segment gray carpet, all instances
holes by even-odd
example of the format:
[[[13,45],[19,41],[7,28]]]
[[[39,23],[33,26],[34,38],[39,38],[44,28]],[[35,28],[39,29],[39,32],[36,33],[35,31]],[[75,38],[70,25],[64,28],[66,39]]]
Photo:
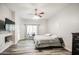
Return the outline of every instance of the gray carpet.
[[[0,54],[1,55],[69,55],[72,54],[63,48],[52,48],[54,47],[49,48],[39,49],[40,50],[36,49],[35,48],[33,40],[22,40],[20,41],[19,41],[17,45],[14,45],[5,50],[4,52]]]

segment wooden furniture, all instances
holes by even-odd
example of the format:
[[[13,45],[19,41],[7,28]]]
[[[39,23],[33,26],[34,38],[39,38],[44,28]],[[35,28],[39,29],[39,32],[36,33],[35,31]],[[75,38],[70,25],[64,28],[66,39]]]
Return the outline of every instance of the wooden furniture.
[[[72,55],[79,55],[79,33],[72,33],[72,40],[73,38],[72,45]]]

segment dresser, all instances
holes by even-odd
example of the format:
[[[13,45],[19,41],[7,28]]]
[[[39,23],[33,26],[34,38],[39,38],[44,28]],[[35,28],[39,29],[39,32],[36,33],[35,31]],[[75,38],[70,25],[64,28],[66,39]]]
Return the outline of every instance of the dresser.
[[[73,39],[72,44],[72,55],[79,55],[79,33],[72,33],[72,41]]]

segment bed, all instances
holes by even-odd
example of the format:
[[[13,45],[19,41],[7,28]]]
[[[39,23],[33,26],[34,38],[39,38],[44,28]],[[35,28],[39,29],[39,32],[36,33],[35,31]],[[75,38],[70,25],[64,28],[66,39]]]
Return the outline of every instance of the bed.
[[[60,40],[58,36],[56,35],[35,35],[34,39],[35,47],[36,48],[42,48],[44,47],[55,46],[53,47],[58,46],[62,46],[62,41],[64,40]]]

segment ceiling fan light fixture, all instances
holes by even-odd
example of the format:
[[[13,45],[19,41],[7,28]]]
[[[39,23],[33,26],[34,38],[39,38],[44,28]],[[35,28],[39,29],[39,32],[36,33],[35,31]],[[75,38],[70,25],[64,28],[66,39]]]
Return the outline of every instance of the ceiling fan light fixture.
[[[39,20],[41,18],[39,16],[35,15],[33,16],[33,20]]]

